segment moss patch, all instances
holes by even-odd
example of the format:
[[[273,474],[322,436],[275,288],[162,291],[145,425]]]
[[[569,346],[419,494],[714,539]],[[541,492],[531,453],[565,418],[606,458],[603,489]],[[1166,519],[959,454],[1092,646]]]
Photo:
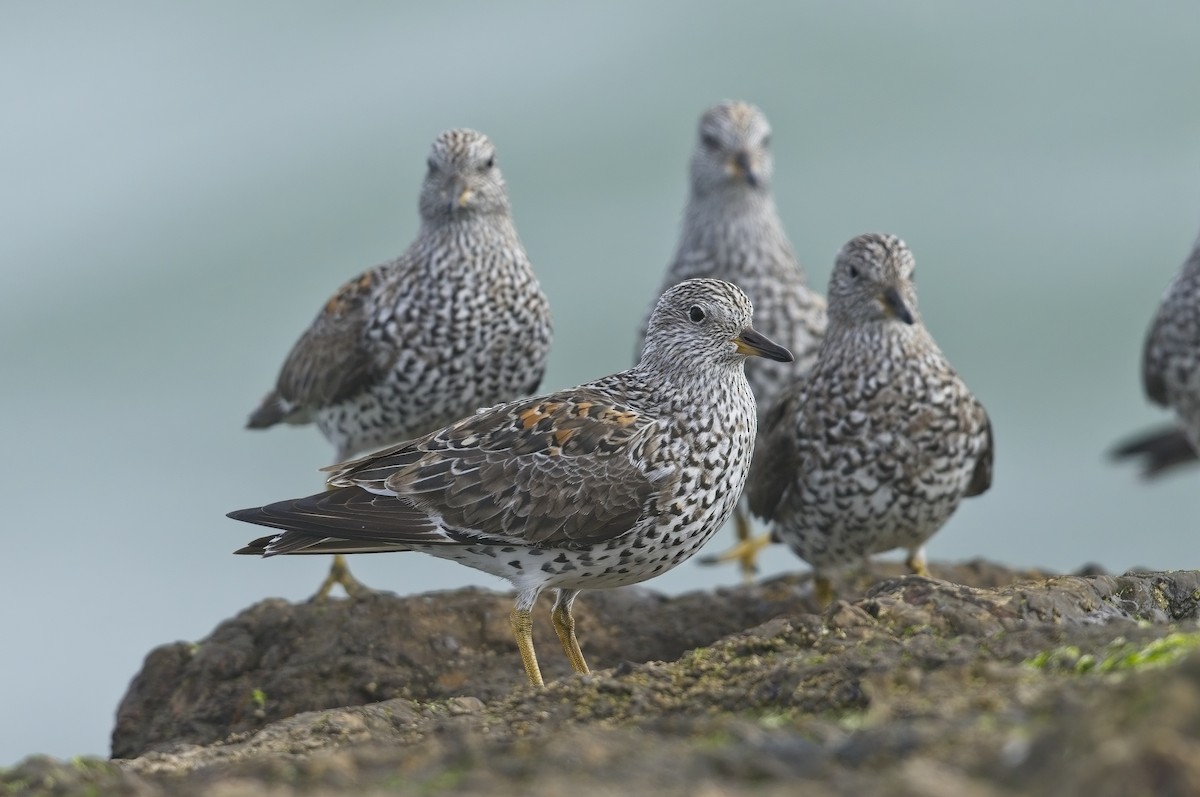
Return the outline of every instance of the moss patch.
[[[1066,672],[1079,675],[1095,673],[1119,673],[1167,665],[1173,663],[1188,653],[1200,647],[1200,632],[1175,632],[1143,645],[1133,644],[1122,638],[1115,639],[1096,653],[1085,652],[1076,646],[1066,645],[1042,652],[1023,663],[1039,670]]]

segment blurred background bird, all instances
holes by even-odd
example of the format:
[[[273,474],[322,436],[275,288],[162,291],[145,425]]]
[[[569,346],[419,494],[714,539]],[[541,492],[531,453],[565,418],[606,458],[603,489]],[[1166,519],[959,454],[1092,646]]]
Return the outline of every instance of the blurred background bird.
[[[376,448],[417,437],[487,406],[530,394],[540,385],[549,351],[551,332],[549,307],[516,232],[494,145],[486,136],[470,129],[451,129],[437,136],[430,152],[419,201],[421,223],[417,238],[400,257],[365,272],[339,288],[292,348],[272,389],[249,418],[248,429],[265,429],[282,422],[301,425],[314,422],[336,449],[336,463]],[[353,598],[366,588],[351,575],[344,557],[339,552],[314,598],[323,600],[337,583]]]
[[[824,298],[810,289],[785,232],[771,192],[774,164],[770,147],[771,129],[764,112],[745,101],[729,100],[710,107],[701,115],[689,169],[689,192],[679,243],[662,285],[662,291],[688,278],[705,277],[727,280],[743,288],[753,303],[756,322],[766,335],[788,347],[796,360],[786,363],[767,360],[747,362],[746,372],[757,403],[760,420],[783,386],[812,367],[826,323]],[[744,579],[751,579],[757,570],[756,558],[763,541],[750,540],[750,523],[743,510],[735,514],[736,547],[724,554],[702,558],[702,562],[737,561]]]
[[[865,234],[848,241],[837,257],[829,287],[829,325],[813,368],[781,391],[762,432],[746,494],[751,511],[772,524],[772,534],[813,567],[815,595],[821,607],[833,601],[832,570],[849,565],[869,565],[869,556],[901,547],[912,573],[928,576],[923,546],[956,510],[962,498],[983,494],[991,487],[994,455],[993,431],[987,413],[947,361],[923,323],[917,305],[914,256],[903,241],[893,235]]]

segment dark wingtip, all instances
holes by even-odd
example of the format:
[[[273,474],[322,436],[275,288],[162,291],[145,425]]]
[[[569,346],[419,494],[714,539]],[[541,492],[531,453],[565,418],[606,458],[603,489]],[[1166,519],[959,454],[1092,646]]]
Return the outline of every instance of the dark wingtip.
[[[258,555],[263,556],[267,555],[267,546],[274,535],[258,538],[233,552],[236,555]],[[262,508],[256,507],[229,512],[226,516],[232,519],[256,524],[263,516]]]
[[[276,408],[260,408],[250,415],[246,423],[244,428],[253,430],[260,429],[267,429],[279,423],[282,419],[282,413]]]
[[[246,545],[234,551],[233,555],[247,555],[268,556],[267,546],[273,540],[275,535],[271,535],[254,539]]]
[[[1109,454],[1110,458],[1117,461],[1135,459],[1140,461],[1142,478],[1150,479],[1181,466],[1196,462],[1200,457],[1182,430],[1176,427],[1166,427],[1136,436],[1117,445]]]
[[[284,409],[277,393],[273,392],[265,396],[258,408],[249,416],[245,428],[250,429],[264,429],[269,428],[283,421],[285,417]]]

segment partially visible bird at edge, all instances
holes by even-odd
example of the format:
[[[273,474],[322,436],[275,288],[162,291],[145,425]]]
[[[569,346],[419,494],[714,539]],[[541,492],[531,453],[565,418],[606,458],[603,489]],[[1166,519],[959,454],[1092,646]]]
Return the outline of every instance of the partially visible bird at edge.
[[[1200,448],[1200,237],[1180,270],[1168,287],[1147,332],[1142,355],[1142,381],[1145,394],[1154,404],[1173,410],[1176,416],[1176,423],[1138,434],[1118,445],[1111,454],[1117,459],[1134,459],[1140,462],[1143,477],[1151,478],[1197,461]]]

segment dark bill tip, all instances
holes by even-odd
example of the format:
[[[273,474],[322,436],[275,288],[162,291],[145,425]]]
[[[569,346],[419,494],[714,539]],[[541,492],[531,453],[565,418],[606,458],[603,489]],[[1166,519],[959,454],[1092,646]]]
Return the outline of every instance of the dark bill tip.
[[[748,153],[744,151],[739,151],[735,156],[734,160],[737,170],[745,180],[750,187],[757,187],[759,182],[757,174],[755,172]]]
[[[738,351],[747,356],[758,356],[780,362],[793,362],[794,358],[791,352],[786,348],[777,344],[762,334],[752,328],[747,327],[733,340]]]
[[[907,306],[897,290],[893,287],[889,287],[884,290],[883,298],[885,307],[892,316],[902,321],[906,324],[911,325],[916,321],[911,311]]]

